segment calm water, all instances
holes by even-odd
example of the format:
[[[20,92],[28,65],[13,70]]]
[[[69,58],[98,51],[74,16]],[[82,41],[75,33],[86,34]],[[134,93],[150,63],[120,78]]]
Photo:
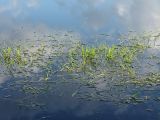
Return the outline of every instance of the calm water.
[[[71,40],[71,44],[79,40],[88,43],[98,44],[102,42],[108,42],[115,43],[118,36],[129,31],[135,31],[139,32],[148,31],[155,31],[159,30],[160,24],[160,0],[84,0],[0,0],[0,40],[1,46],[8,44],[22,44],[25,46],[32,44],[32,40],[37,42],[39,40],[49,40],[49,35],[53,35],[56,40],[57,38],[59,42],[58,44]],[[45,86],[47,87],[51,85],[52,87],[46,92],[38,94],[35,93],[31,94],[23,90],[19,81],[23,79],[19,77],[15,78],[4,76],[0,76],[0,120],[143,120],[160,120],[160,102],[147,101],[147,102],[136,104],[124,104],[117,102],[124,94],[119,93],[119,89],[112,92],[108,101],[110,102],[99,100],[77,99],[77,90],[79,87],[79,83],[69,83],[64,81],[60,82],[47,84]],[[50,77],[54,80],[63,80],[62,73],[59,73]],[[159,88],[157,91],[140,93],[142,94],[151,94],[159,97]],[[35,79],[39,79],[41,75],[34,74],[30,76]],[[44,86],[44,83],[34,83],[40,87]],[[82,92],[86,93],[87,88],[83,88]],[[52,66],[52,69],[60,69],[56,66]],[[75,79],[70,76],[66,76],[67,79]],[[104,87],[101,83],[98,87]],[[35,92],[32,88],[31,88],[31,92]],[[26,90],[30,91],[28,88],[29,83]],[[107,34],[104,38],[103,34]],[[156,66],[156,70],[160,68]],[[4,68],[0,68],[0,72]],[[91,89],[89,92],[95,91]],[[48,51],[50,50],[48,46]],[[61,61],[61,59],[57,61]]]

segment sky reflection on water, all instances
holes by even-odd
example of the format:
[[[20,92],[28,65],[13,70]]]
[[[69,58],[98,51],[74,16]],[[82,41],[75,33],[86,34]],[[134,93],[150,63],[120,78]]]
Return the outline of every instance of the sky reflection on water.
[[[160,1],[158,0],[151,0],[153,1],[145,0],[88,0],[71,0],[67,1],[61,0],[53,0],[55,1],[49,0],[45,1],[41,0],[28,0],[24,1],[18,0],[0,0],[0,16],[1,18],[0,23],[1,31],[6,29],[10,29],[17,28],[21,26],[25,27],[29,24],[33,26],[37,26],[42,25],[55,29],[72,30],[77,31],[81,33],[85,33],[85,35],[89,35],[104,32],[112,33],[121,32],[132,29],[137,31],[150,30],[157,30],[160,26],[160,7],[159,9]]]
[[[155,30],[159,29],[160,25],[160,0],[93,0],[0,0],[0,33],[1,41],[6,42],[4,41],[21,40],[34,39],[34,32],[36,32],[36,38],[44,38],[43,35],[55,33],[55,31],[62,31],[65,35],[65,31],[71,32],[74,31],[77,35],[81,35],[76,39],[84,38],[89,38],[95,35],[103,33],[112,34],[117,34],[125,32],[130,30],[137,31],[146,31]],[[48,104],[45,110],[39,110],[34,111],[22,108],[21,110],[16,100],[15,102],[17,96],[13,94],[13,101],[9,100],[9,101],[2,99],[0,106],[0,119],[13,120],[36,120],[47,119],[49,120],[55,118],[64,120],[66,116],[67,117],[76,120],[80,119],[87,120],[97,120],[95,119],[103,120],[107,117],[111,120],[125,120],[130,119],[138,120],[142,119],[149,120],[154,120],[158,119],[158,108],[155,109],[156,112],[152,112],[148,113],[145,109],[155,106],[160,105],[156,103],[144,105],[139,105],[138,107],[132,106],[128,107],[128,105],[119,108],[108,105],[104,103],[83,101],[81,102],[72,98],[71,95],[73,90],[64,96],[55,98],[54,94],[49,100],[47,95],[40,99]],[[0,84],[4,83],[6,78],[0,76]],[[2,90],[0,94],[2,97],[5,92]],[[107,106],[109,108],[102,108]],[[72,113],[71,116],[68,111]],[[63,113],[64,117],[60,115]],[[91,41],[92,39],[88,39]],[[0,88],[4,89],[3,87]],[[108,109],[105,111],[103,110]]]

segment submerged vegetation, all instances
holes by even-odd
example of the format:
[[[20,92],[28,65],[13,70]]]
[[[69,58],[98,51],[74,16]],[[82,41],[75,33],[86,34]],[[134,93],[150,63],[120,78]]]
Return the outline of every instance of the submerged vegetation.
[[[133,88],[138,90],[142,85],[145,90],[148,85],[153,86],[157,86],[160,82],[160,75],[156,70],[155,74],[152,70],[147,72],[143,69],[148,68],[143,64],[150,65],[156,58],[156,65],[160,64],[158,56],[153,58],[154,55],[150,55],[153,57],[145,57],[147,51],[153,49],[148,42],[149,37],[147,39],[147,43],[143,41],[140,45],[139,39],[142,38],[146,40],[146,37],[138,37],[133,36],[127,39],[125,37],[125,42],[121,41],[116,45],[107,44],[91,45],[93,46],[86,45],[79,41],[72,44],[72,42],[65,43],[59,42],[51,35],[47,37],[49,37],[50,41],[42,41],[38,40],[38,43],[32,44],[27,48],[19,44],[17,47],[2,47],[0,51],[0,66],[4,71],[0,74],[11,75],[14,77],[15,87],[19,83],[18,87],[27,94],[31,94],[35,95],[43,93],[45,91],[50,91],[56,88],[57,83],[62,86],[67,83],[73,83],[77,86],[71,95],[72,97],[81,98],[97,100],[102,101],[120,101],[124,103],[139,103],[143,102],[144,98],[138,98],[137,96],[133,95],[135,91],[132,91]]]

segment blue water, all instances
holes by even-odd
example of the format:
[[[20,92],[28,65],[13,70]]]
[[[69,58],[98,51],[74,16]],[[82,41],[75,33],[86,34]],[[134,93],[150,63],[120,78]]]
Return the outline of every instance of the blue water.
[[[0,0],[0,43],[10,42],[12,45],[17,40],[27,41],[29,39],[42,39],[46,35],[54,33],[55,31],[59,31],[63,33],[71,33],[75,34],[83,41],[89,43],[100,43],[104,40],[115,43],[111,40],[116,40],[116,38],[102,36],[99,34],[106,34],[114,36],[118,36],[131,30],[139,32],[148,31],[155,31],[159,29],[160,25],[160,0],[87,0]],[[160,120],[160,101],[156,102],[150,101],[145,103],[135,104],[126,104],[102,101],[91,101],[83,99],[77,99],[71,95],[75,90],[76,86],[69,85],[61,89],[52,90],[44,94],[38,96],[30,94],[24,94],[19,85],[12,87],[12,78],[1,77],[0,80],[0,120]]]

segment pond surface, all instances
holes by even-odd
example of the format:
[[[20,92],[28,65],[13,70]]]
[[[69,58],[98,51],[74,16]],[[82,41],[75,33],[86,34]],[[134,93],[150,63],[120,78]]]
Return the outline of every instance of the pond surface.
[[[141,0],[53,0],[0,0],[0,91],[0,120],[143,120],[160,120],[160,73],[160,49],[159,40],[160,34],[159,30],[160,24],[160,0],[154,0],[151,1]]]

